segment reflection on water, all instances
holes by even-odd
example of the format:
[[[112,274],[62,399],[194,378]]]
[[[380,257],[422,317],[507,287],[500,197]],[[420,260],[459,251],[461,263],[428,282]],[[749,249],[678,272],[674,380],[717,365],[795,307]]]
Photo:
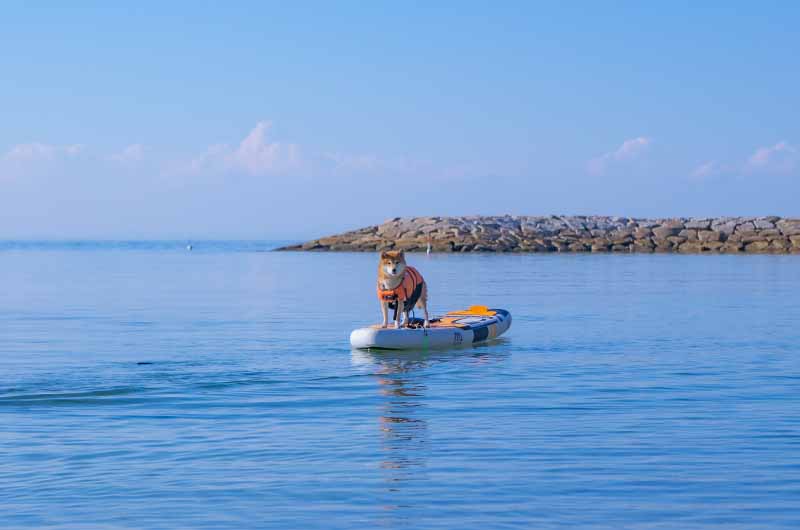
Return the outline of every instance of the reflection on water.
[[[436,451],[429,444],[429,425],[433,418],[438,422],[446,422],[448,417],[428,411],[427,386],[424,381],[425,370],[436,364],[457,360],[478,368],[493,361],[492,346],[508,343],[508,339],[472,347],[470,352],[460,349],[448,351],[425,352],[413,351],[395,352],[387,351],[373,352],[357,350],[351,350],[351,360],[354,365],[372,367],[371,372],[378,384],[378,393],[384,398],[380,406],[377,418],[381,435],[382,456],[380,466],[387,484],[387,493],[401,493],[405,487],[417,482],[425,481],[427,477],[427,458],[429,451]],[[391,511],[411,506],[391,502],[383,507]],[[507,353],[495,353],[495,360],[508,357]]]
[[[378,422],[381,435],[381,448],[383,453],[380,466],[384,471],[388,492],[396,492],[402,482],[420,478],[424,474],[426,450],[428,446],[427,434],[428,428],[428,420],[424,418],[425,400],[427,387],[415,373],[429,365],[430,356],[423,353],[376,353],[353,350],[350,357],[355,365],[372,365],[374,369],[373,374],[378,383],[379,394],[384,398],[378,413]]]
[[[414,478],[425,465],[424,455],[427,444],[427,421],[422,417],[426,387],[424,383],[414,378],[413,372],[426,366],[424,358],[411,359],[388,358],[379,363],[378,368],[375,374],[380,387],[380,394],[386,398],[381,408],[379,419],[384,457],[381,467],[389,472],[386,479],[390,484],[391,491],[395,483]]]

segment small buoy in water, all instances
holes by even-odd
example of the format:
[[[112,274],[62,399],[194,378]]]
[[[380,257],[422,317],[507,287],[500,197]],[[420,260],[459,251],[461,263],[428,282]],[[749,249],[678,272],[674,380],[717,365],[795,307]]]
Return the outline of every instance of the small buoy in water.
[[[430,254],[431,252],[431,244],[429,241],[427,244],[426,254]]]
[[[186,249],[189,251],[191,251],[193,248],[191,244],[190,244],[188,245],[187,245]]]

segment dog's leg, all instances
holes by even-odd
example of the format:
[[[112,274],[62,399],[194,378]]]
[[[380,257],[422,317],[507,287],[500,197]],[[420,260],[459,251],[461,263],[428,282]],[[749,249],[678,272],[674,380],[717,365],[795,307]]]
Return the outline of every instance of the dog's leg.
[[[388,326],[388,302],[384,300],[381,300],[381,304],[382,322],[381,327],[383,328],[387,328]]]
[[[395,328],[398,329],[400,328],[400,321],[402,317],[404,309],[404,301],[400,300],[397,300],[397,314],[395,322]]]

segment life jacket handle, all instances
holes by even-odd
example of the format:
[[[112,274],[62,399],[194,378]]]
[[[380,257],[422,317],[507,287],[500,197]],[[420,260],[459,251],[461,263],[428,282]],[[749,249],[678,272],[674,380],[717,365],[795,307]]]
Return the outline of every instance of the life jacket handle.
[[[395,290],[381,290],[379,294],[380,295],[380,299],[386,301],[395,301],[399,298]]]

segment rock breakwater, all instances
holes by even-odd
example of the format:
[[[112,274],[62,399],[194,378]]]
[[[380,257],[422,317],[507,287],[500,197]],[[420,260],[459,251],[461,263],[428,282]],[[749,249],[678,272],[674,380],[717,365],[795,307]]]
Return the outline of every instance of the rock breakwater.
[[[761,217],[671,218],[657,219],[596,216],[467,216],[463,217],[429,217],[395,218],[380,224],[285,247],[278,250],[331,251],[375,251],[389,249],[400,249],[408,251],[425,251],[429,248],[435,252],[637,252],[642,253],[665,252],[696,253],[800,253],[800,218]]]

